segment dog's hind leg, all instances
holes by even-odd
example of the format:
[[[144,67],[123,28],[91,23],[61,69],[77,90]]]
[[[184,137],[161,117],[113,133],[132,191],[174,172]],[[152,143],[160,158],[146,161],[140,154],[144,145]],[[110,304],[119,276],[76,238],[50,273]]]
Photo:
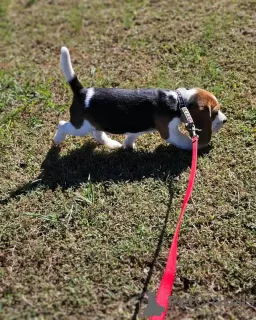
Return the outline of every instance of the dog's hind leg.
[[[142,134],[143,133],[129,133],[125,134],[125,139],[123,143],[123,148],[126,149],[135,149],[135,140],[138,139],[136,138]]]
[[[135,133],[126,133],[125,135],[125,139],[123,143],[123,148],[126,149],[134,149],[136,148],[135,143],[135,141],[140,135],[148,133],[152,133],[156,131],[155,129],[151,129],[146,131]]]
[[[94,129],[88,121],[84,120],[83,125],[79,128],[74,127],[71,122],[61,121],[59,123],[57,132],[53,140],[55,144],[60,144],[65,140],[66,136],[66,135],[79,136],[84,136],[92,132],[93,128]]]
[[[101,144],[105,145],[110,148],[112,149],[119,148],[122,146],[121,143],[118,142],[109,138],[105,132],[101,131],[94,130],[92,134],[95,139]]]

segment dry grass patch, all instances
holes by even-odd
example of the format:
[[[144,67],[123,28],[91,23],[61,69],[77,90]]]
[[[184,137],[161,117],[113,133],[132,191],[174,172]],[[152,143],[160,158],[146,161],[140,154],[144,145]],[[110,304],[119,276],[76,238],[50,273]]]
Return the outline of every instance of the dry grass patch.
[[[174,230],[181,201],[186,188],[191,155],[164,144],[158,135],[152,134],[139,138],[136,152],[112,151],[98,145],[90,137],[80,138],[69,137],[61,150],[50,146],[59,119],[67,119],[71,93],[59,70],[59,52],[62,44],[70,48],[74,67],[85,86],[122,87],[126,88],[147,87],[175,88],[179,86],[197,86],[212,90],[218,97],[229,120],[222,132],[214,137],[210,148],[199,157],[196,185],[181,230],[178,269],[173,295],[176,304],[171,306],[168,319],[252,319],[255,315],[255,208],[255,93],[255,1],[224,0],[220,1],[142,1],[50,1],[7,0],[0,3],[0,197],[1,201],[0,230],[1,251],[0,256],[0,317],[4,319],[129,319],[135,319],[136,300],[146,282],[162,229],[163,235],[160,252],[155,261],[153,275],[149,280],[148,290],[156,290],[166,261],[167,252]]]

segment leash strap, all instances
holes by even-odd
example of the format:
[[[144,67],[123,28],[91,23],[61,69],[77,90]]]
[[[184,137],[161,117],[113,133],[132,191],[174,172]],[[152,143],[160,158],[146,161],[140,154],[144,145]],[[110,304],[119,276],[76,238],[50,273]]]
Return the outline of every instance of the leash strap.
[[[190,176],[186,193],[183,202],[180,214],[172,242],[165,270],[157,293],[156,300],[159,305],[164,307],[164,312],[159,316],[154,316],[150,317],[150,320],[164,320],[168,309],[169,300],[169,296],[171,295],[176,273],[176,266],[178,246],[178,239],[181,223],[189,200],[192,193],[193,188],[195,179],[196,172],[197,158],[198,140],[198,136],[192,136],[192,162]]]

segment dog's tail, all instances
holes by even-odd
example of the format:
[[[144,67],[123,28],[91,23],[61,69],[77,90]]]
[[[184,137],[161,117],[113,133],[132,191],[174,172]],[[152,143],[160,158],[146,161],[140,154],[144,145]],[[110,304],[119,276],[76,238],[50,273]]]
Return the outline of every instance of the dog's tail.
[[[74,93],[77,92],[78,94],[83,87],[79,80],[78,79],[72,67],[70,55],[69,51],[64,45],[62,48],[61,46],[61,51],[60,62],[62,71],[65,77],[71,88]]]

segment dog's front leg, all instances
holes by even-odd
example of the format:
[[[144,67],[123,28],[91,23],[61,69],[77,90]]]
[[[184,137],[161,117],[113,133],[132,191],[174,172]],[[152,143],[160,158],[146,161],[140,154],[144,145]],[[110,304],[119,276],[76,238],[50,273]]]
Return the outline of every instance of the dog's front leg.
[[[110,138],[109,138],[105,132],[101,131],[94,130],[93,133],[93,137],[100,143],[107,146],[108,147],[112,149],[119,148],[122,146],[121,143]]]
[[[180,122],[181,124],[180,118],[176,117],[175,118],[171,120],[168,126],[169,130],[169,138],[165,140],[167,141],[165,142],[172,144],[181,149],[188,150],[192,150],[192,142],[190,138],[186,135],[182,133],[179,129]]]

